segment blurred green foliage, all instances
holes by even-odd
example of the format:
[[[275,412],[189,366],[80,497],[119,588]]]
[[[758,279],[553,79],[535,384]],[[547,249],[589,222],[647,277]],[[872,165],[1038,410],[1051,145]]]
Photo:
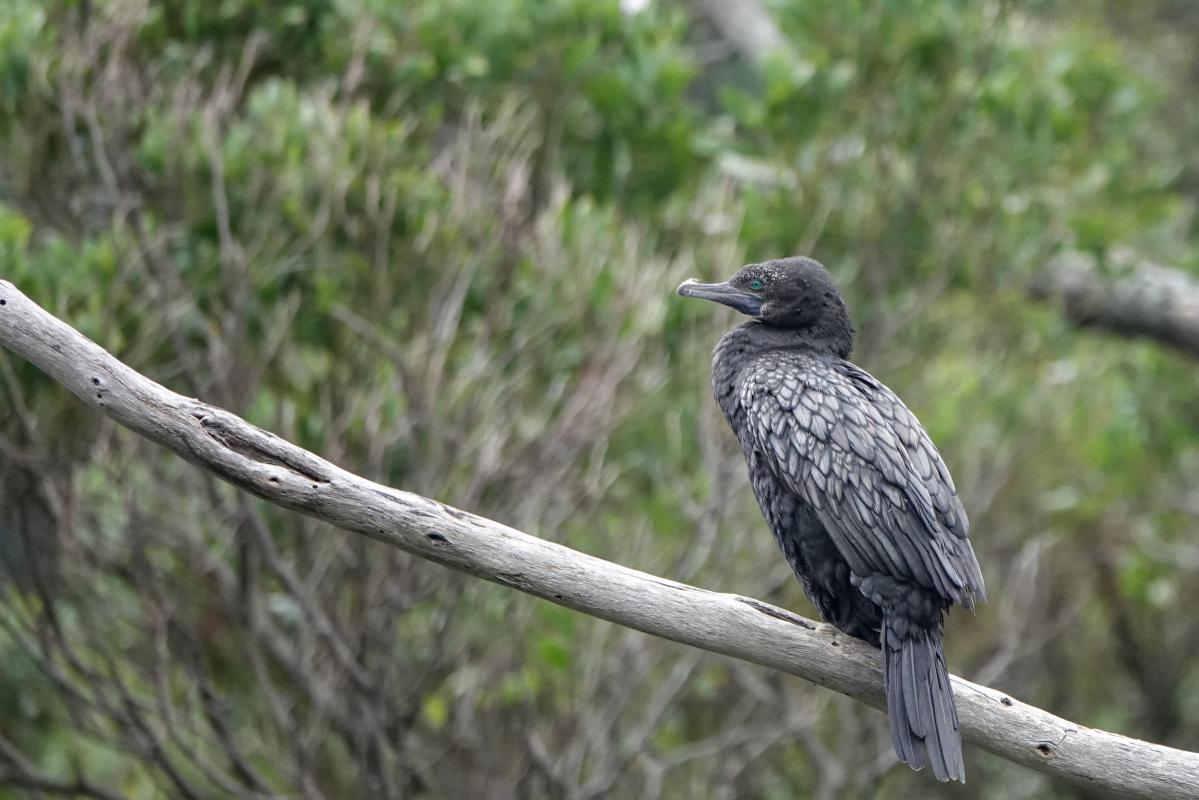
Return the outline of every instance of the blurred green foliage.
[[[707,397],[707,352],[731,318],[671,296],[689,273],[716,279],[748,261],[801,252],[821,258],[841,280],[861,332],[857,359],[898,391],[926,424],[959,481],[993,600],[973,618],[952,620],[948,641],[954,668],[1078,721],[1199,750],[1198,624],[1184,610],[1199,599],[1197,365],[1155,346],[1085,334],[1027,299],[1026,286],[1063,251],[1085,251],[1105,265],[1120,251],[1196,270],[1197,58],[1188,48],[1199,14],[1181,2],[772,2],[789,47],[755,66],[739,61],[688,4],[652,1],[635,13],[614,0],[369,0],[100,2],[9,0],[0,5],[0,274],[146,375],[234,411],[353,470],[646,570],[808,609],[751,503],[736,450]],[[910,796],[1066,797],[1068,790],[973,751],[970,790],[939,787],[892,764],[881,718],[794,682],[641,637],[334,533],[255,503],[102,422],[27,364],[0,356],[0,533],[8,577],[0,581],[0,734],[49,777],[84,777],[123,796],[239,795],[237,787],[314,796],[745,797]],[[320,631],[320,618],[342,633],[344,653]]]

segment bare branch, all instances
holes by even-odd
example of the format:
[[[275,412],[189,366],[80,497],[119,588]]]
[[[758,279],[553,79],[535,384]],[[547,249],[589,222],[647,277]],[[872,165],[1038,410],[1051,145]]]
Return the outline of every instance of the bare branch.
[[[884,703],[877,651],[832,629],[757,600],[699,589],[595,558],[420,496],[386,487],[358,477],[227,412],[174,393],[138,373],[21,294],[10,282],[0,280],[0,344],[43,370],[94,409],[237,486],[271,502],[450,567],[643,632],[790,673],[882,709]],[[1199,796],[1199,755],[1080,726],[1018,701],[998,691],[954,677],[955,696],[966,740],[1003,758],[1081,786],[1121,796],[1172,800]]]
[[[1181,271],[1146,262],[1136,262],[1126,254],[1117,254],[1116,260],[1125,271],[1111,278],[1102,274],[1092,260],[1080,254],[1072,254],[1054,261],[1048,272],[1031,289],[1035,297],[1055,301],[1068,319],[1080,326],[1106,329],[1122,335],[1148,337],[1181,350],[1194,357],[1199,357],[1199,279]]]
[[[745,60],[759,66],[770,54],[785,51],[787,44],[782,34],[767,8],[758,0],[694,0],[695,7],[709,20],[719,33]]]

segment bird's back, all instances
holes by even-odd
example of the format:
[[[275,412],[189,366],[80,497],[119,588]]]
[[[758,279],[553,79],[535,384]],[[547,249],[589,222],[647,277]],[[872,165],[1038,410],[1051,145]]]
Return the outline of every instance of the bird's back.
[[[714,354],[713,379],[715,397],[750,462],[751,479],[759,483],[767,477],[814,509],[855,575],[864,578],[880,573],[935,590],[944,600],[969,606],[984,595],[982,576],[968,540],[968,521],[946,465],[921,424],[892,391],[859,367],[835,355],[803,346],[787,333],[750,322],[733,329],[721,341]]]

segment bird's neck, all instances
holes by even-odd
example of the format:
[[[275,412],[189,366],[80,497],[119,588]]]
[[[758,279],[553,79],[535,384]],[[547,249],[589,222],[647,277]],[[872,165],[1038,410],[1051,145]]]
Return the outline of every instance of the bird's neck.
[[[758,354],[774,350],[796,350],[848,360],[853,350],[854,330],[848,319],[841,323],[832,320],[806,328],[784,328],[752,320],[735,327],[722,337],[714,353],[716,363],[724,361],[732,363],[743,364]]]

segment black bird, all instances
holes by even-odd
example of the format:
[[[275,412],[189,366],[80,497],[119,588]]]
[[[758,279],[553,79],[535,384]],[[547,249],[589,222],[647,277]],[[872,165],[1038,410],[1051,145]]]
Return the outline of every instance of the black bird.
[[[814,259],[795,257],[747,265],[725,283],[704,284],[689,280],[678,287],[677,294],[720,302],[752,318],[724,335],[713,352],[714,396],[744,450],[754,493],[776,539],[815,607],[834,627],[883,649],[884,680],[893,745],[900,759],[917,770],[930,763],[937,780],[965,780],[958,720],[942,646],[942,617],[953,603],[969,608],[985,598],[984,580],[968,538],[968,521],[949,472],[923,426],[892,391],[849,359],[856,334],[845,304],[827,270]]]

